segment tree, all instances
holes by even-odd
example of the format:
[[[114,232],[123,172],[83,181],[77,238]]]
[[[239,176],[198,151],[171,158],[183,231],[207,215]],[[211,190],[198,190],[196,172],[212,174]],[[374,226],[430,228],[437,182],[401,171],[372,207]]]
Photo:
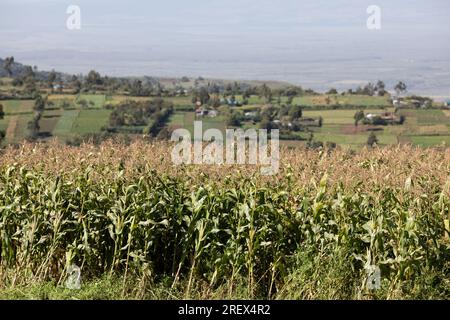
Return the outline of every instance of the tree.
[[[378,140],[375,134],[373,133],[375,132],[371,132],[369,136],[367,141],[367,145],[370,147],[372,147],[378,143]]]
[[[86,109],[88,106],[88,101],[84,99],[79,99],[81,100],[77,101],[77,104],[81,106],[81,108]]]
[[[43,112],[45,108],[46,102],[46,100],[39,94],[36,98],[34,105],[33,110],[37,112]]]
[[[386,94],[385,85],[383,81],[379,80],[378,80],[375,89],[376,87],[376,89],[378,96],[384,96]]]
[[[25,69],[23,73],[23,77],[25,85],[25,89],[27,93],[31,94],[35,94],[37,90],[35,76],[35,74],[32,67],[30,66],[25,66]]]
[[[295,105],[294,105],[289,108],[288,114],[290,117],[292,121],[296,120],[302,117],[302,110],[301,106]]]
[[[97,72],[95,70],[91,70],[88,74],[86,81],[89,87],[93,86],[94,85],[101,85],[102,83],[101,75]]]
[[[331,94],[329,95],[338,94],[337,90],[335,88],[331,88],[326,94]]]
[[[52,70],[49,75],[47,81],[48,81],[48,85],[53,91],[53,87],[57,77],[56,72],[53,70]]]
[[[34,116],[33,120],[29,121],[27,125],[28,133],[28,138],[32,140],[34,140],[38,138],[40,128],[39,123],[40,120],[42,115],[42,112],[36,112]]]
[[[75,95],[76,94],[78,94],[80,92],[81,88],[82,85],[77,76],[73,75],[71,79],[71,86],[73,87]]]
[[[31,78],[33,78],[34,80],[35,74],[32,67],[28,65],[26,67],[25,65],[24,74],[24,79]]]
[[[143,95],[143,88],[142,81],[140,80],[136,80],[132,83],[131,90],[131,94],[134,96],[139,96]]]
[[[267,103],[270,103],[272,101],[273,93],[272,95],[272,91],[265,83],[261,86],[260,91],[260,95],[264,97],[265,98]]]
[[[250,98],[252,93],[252,92],[251,88],[247,88],[243,93],[242,97],[243,97],[244,100],[246,100]]]
[[[394,90],[396,91],[397,95],[401,95],[400,94],[405,92],[407,91],[407,87],[405,83],[401,81],[400,81],[395,85]]]
[[[12,66],[14,63],[14,58],[12,55],[11,57],[7,57],[5,58],[3,66],[6,71],[7,72],[9,77],[13,76],[12,75]]]
[[[363,111],[361,110],[359,111],[357,111],[354,116],[355,123],[355,127],[358,126],[358,122],[362,120],[365,116]]]
[[[373,84],[369,82],[367,85],[366,84],[362,90],[362,93],[366,95],[373,96],[376,90],[376,88]]]
[[[294,96],[288,96],[286,104],[287,103],[288,105],[292,105],[294,98]]]
[[[207,89],[208,88],[202,87],[196,92],[194,92],[192,102],[195,103],[199,101],[202,105],[204,105],[208,103],[210,99],[210,96]]]
[[[261,129],[265,129],[269,130],[274,129],[273,123],[272,122],[269,117],[265,116],[264,116],[259,124],[259,128]]]
[[[4,118],[5,113],[4,112],[4,108],[2,104],[0,104],[0,120]]]
[[[227,126],[231,126],[236,127],[240,126],[241,122],[240,116],[235,112],[232,112],[227,119]]]
[[[60,103],[60,107],[63,109],[68,109],[72,106],[70,102],[66,99],[65,99]]]

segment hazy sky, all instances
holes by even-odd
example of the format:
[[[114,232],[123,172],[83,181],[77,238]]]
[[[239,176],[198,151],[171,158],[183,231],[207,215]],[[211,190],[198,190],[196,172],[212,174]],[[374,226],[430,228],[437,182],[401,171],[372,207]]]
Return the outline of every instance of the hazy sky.
[[[436,89],[436,93],[450,94],[450,0],[272,0],[166,0],[162,1],[74,0],[0,0],[0,56],[14,55],[18,61],[38,66],[42,69],[54,69],[70,72],[86,72],[93,68],[105,73],[118,75],[195,76],[223,77],[242,79],[263,79],[286,80],[317,88],[334,85],[339,87],[382,78],[388,82],[404,77],[411,81],[413,87],[425,91]],[[67,8],[71,4],[81,7],[81,30],[71,31],[66,28]],[[368,15],[366,10],[369,5],[378,5],[381,9],[381,30],[368,30],[366,26]]]

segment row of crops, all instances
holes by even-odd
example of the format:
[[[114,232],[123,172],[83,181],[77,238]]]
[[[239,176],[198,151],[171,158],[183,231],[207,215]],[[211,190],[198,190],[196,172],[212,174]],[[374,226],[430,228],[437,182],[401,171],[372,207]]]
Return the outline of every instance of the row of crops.
[[[196,180],[189,175],[171,174],[143,163],[127,169],[127,162],[100,165],[85,160],[78,162],[68,154],[63,159],[71,169],[56,173],[46,166],[27,163],[29,154],[22,153],[23,160],[3,161],[0,169],[0,288],[33,282],[51,282],[62,286],[72,265],[80,267],[84,280],[107,276],[117,276],[134,281],[144,290],[164,281],[168,289],[182,286],[185,297],[202,286],[212,290],[225,290],[226,297],[271,298],[450,298],[449,185],[427,176],[414,180],[406,179],[402,185],[380,184],[369,192],[356,180],[353,187],[332,183],[326,173],[316,183],[297,180],[295,171],[289,169],[276,181],[264,181],[255,173],[247,174],[239,173],[223,178],[218,185],[207,178]],[[369,271],[374,265],[381,270],[380,287],[375,290],[368,286]],[[85,150],[65,148],[61,151],[52,150],[46,153],[50,159],[56,151],[62,158],[65,149],[86,155]],[[362,170],[374,171],[367,160]],[[418,195],[418,188],[428,191]]]

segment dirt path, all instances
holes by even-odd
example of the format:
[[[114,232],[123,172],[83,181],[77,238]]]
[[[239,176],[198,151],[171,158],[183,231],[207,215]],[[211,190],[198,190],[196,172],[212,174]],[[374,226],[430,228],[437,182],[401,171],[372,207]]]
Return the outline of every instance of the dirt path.
[[[6,140],[11,141],[14,139],[14,136],[18,121],[18,116],[12,116],[9,121],[8,126],[6,130],[5,136]]]

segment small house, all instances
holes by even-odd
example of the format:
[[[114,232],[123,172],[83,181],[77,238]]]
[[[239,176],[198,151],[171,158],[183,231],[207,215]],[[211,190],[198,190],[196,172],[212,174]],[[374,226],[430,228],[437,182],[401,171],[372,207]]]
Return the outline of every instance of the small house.
[[[196,116],[199,117],[207,116],[208,114],[208,110],[204,108],[197,108],[196,111]]]
[[[399,116],[394,113],[390,112],[386,112],[382,113],[370,113],[365,115],[363,122],[364,124],[379,125],[396,124],[400,124],[401,120]]]
[[[196,111],[196,116],[199,117],[217,117],[218,115],[218,111],[214,110],[209,110],[205,108],[197,108]]]
[[[216,110],[208,110],[208,114],[207,112],[208,117],[217,117],[218,115],[218,111]]]

